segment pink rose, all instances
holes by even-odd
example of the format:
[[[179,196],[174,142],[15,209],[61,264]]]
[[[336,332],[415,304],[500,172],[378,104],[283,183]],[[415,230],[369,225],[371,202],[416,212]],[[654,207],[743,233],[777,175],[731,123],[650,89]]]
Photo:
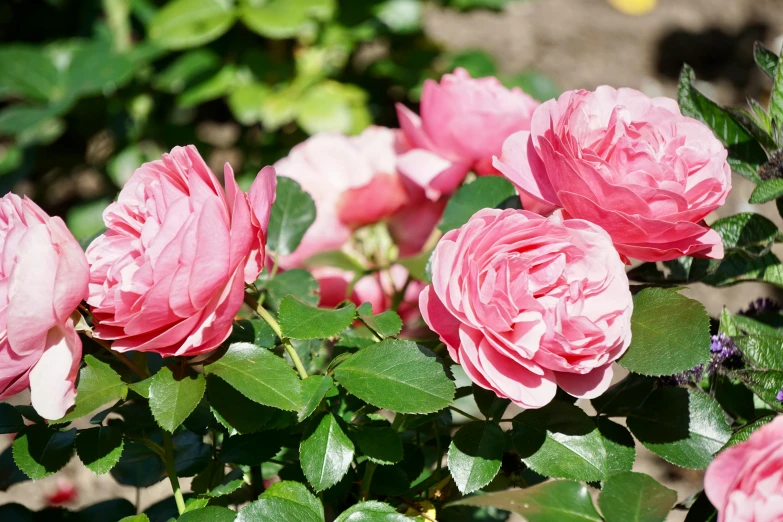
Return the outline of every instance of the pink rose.
[[[175,148],[159,160],[147,163],[137,169],[120,193],[117,201],[109,206],[103,214],[107,232],[96,239],[86,251],[91,270],[89,303],[96,323],[96,337],[113,341],[112,348],[121,352],[131,350],[156,352],[164,356],[201,354],[216,348],[229,336],[234,318],[244,299],[244,283],[253,283],[262,268],[269,215],[275,196],[276,181],[274,168],[266,167],[260,172],[247,195],[240,191],[230,165],[224,165],[225,192],[194,146]]]
[[[696,120],[682,116],[675,101],[665,98],[649,98],[636,90],[603,86],[593,92],[570,91],[541,105],[534,113],[530,131],[514,134],[504,143],[501,157],[493,164],[517,186],[522,195],[523,208],[541,213],[562,207],[570,217],[591,221],[605,229],[622,255],[646,261],[664,261],[687,255],[720,259],[724,254],[720,236],[703,222],[705,216],[724,203],[731,187],[731,174],[726,150],[707,126]]]
[[[50,217],[31,200],[8,193],[0,201],[0,400],[15,395],[29,386],[33,406],[40,415],[48,419],[60,419],[74,403],[76,394],[75,383],[81,359],[82,346],[70,316],[86,296],[89,276],[87,261],[80,246],[59,217]]]
[[[719,513],[718,522],[770,522],[783,520],[783,417],[779,416],[770,423],[753,432],[746,442],[730,447],[719,454],[707,469],[704,481],[704,490],[711,503],[716,507]]]
[[[425,81],[420,104],[421,117],[399,103],[396,107],[401,129],[414,149],[401,156],[398,167],[401,172],[426,190],[429,198],[436,199],[455,190],[471,169],[482,175],[498,173],[492,166],[492,157],[500,153],[504,140],[513,133],[529,129],[531,116],[539,103],[518,88],[507,89],[494,77],[473,79],[462,67],[449,74],[444,75],[440,83],[430,80]]]
[[[305,259],[320,252],[340,249],[351,236],[353,229],[380,221],[392,215],[407,202],[407,194],[396,171],[397,152],[405,147],[397,131],[381,127],[370,127],[358,136],[352,137],[328,133],[315,135],[292,149],[289,155],[276,163],[275,168],[280,175],[295,180],[313,199],[316,205],[316,220],[305,234],[300,245],[294,253],[279,260],[283,268],[299,267]]]
[[[609,387],[612,376],[612,362],[619,358],[630,344],[632,301],[624,266],[605,231],[584,220],[563,220],[558,213],[548,218],[523,210],[484,209],[478,212],[461,228],[447,232],[437,245],[431,262],[433,282],[420,295],[420,308],[425,321],[447,346],[451,356],[475,383],[526,408],[539,408],[552,401],[558,386],[574,397],[596,398]]]
[[[405,182],[408,198],[408,203],[398,210],[388,221],[388,229],[391,236],[398,248],[400,257],[414,256],[420,253],[427,243],[441,219],[448,201],[448,197],[444,196],[436,200],[431,200],[427,198],[423,189],[409,182]]]

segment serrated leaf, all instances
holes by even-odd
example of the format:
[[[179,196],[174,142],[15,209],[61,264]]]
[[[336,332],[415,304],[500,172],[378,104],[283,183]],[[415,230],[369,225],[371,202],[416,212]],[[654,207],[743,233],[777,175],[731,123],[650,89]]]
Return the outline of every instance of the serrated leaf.
[[[375,406],[401,413],[427,413],[437,411],[449,405],[454,397],[455,385],[447,376],[443,368],[432,352],[410,341],[396,340],[385,340],[360,350],[335,369],[334,375],[337,382],[353,395]]]
[[[369,313],[364,313],[361,306],[358,311],[358,317],[365,325],[382,338],[393,337],[398,335],[402,329],[403,324],[401,318],[396,312],[389,310],[376,315],[372,315],[372,309],[370,305]]]
[[[208,375],[207,380],[207,389],[206,394],[211,409],[216,419],[228,429],[230,434],[249,434],[261,430],[271,419],[274,414],[274,409],[252,401],[216,375]]]
[[[754,60],[760,68],[770,79],[774,79],[779,60],[777,55],[772,51],[767,48],[760,42],[754,42]]]
[[[497,176],[487,176],[478,178],[471,183],[463,186],[452,196],[447,205],[438,228],[443,232],[458,228],[464,225],[476,211],[486,208],[494,208],[508,198],[516,194],[515,188],[507,179]]]
[[[278,312],[280,326],[284,336],[295,339],[316,339],[334,337],[352,324],[355,318],[356,306],[350,303],[340,309],[323,309],[311,305],[291,296],[287,296],[281,301]]]
[[[313,419],[310,428],[303,438],[300,447],[300,461],[302,470],[308,481],[316,491],[322,491],[336,484],[345,474],[348,470],[354,455],[354,444],[343,431],[338,421],[330,412],[319,418]]]
[[[264,288],[267,293],[267,298],[263,305],[277,312],[280,303],[285,296],[291,295],[304,302],[313,305],[317,305],[319,301],[319,284],[311,274],[305,270],[299,269],[294,269],[279,273],[272,279],[264,283]]]
[[[0,403],[0,434],[5,434],[16,433],[24,429],[25,425],[24,421],[20,413],[11,405],[7,403]]]
[[[448,451],[448,466],[454,480],[461,493],[466,494],[477,490],[489,484],[499,471],[505,443],[505,437],[503,432],[497,424],[490,422],[471,422],[461,427],[454,436]]]
[[[235,21],[235,8],[233,0],[177,0],[168,3],[154,15],[149,25],[149,36],[151,40],[162,47],[169,49],[181,49],[199,46],[207,43],[217,38],[226,32]]]
[[[288,411],[298,411],[301,406],[301,382],[294,371],[285,361],[268,350],[248,343],[233,343],[221,358],[205,367],[205,373],[217,375],[246,397],[258,403]]]
[[[591,400],[591,403],[598,413],[606,415],[610,417],[621,416],[627,416],[641,404],[652,392],[656,384],[655,379],[631,373],[626,378],[609,388],[605,393],[598,397]]]
[[[298,413],[298,420],[301,422],[312,414],[321,402],[325,395],[333,385],[332,377],[319,375],[311,375],[302,381],[302,408]]]
[[[390,427],[358,426],[349,433],[351,437],[355,442],[361,454],[365,455],[369,459],[377,464],[386,465],[398,463],[403,459],[403,446],[399,434]]]
[[[261,496],[258,500],[244,507],[239,513],[236,522],[276,522],[286,520],[295,520],[299,522],[324,522],[324,512],[322,503],[308,490],[304,484],[288,481],[283,481],[271,485]]]
[[[760,418],[751,423],[748,424],[737,430],[733,433],[723,449],[745,442],[750,438],[751,434],[761,427],[769,423],[775,419],[776,415],[772,414]]]
[[[57,69],[52,61],[41,48],[19,44],[0,47],[0,70],[4,71],[0,79],[0,90],[10,94],[41,101],[54,99],[63,95],[61,72]]]
[[[774,200],[783,196],[783,179],[774,178],[768,180],[759,182],[751,194],[749,201],[752,204],[762,204]]]
[[[702,121],[714,132],[716,136],[728,149],[730,158],[735,158],[748,163],[756,167],[767,161],[767,155],[758,143],[730,114],[697,90],[692,84],[695,80],[695,75],[691,67],[684,65],[680,77],[678,89],[678,101],[683,114]]]
[[[283,436],[282,432],[276,431],[265,431],[265,432],[246,435],[236,435],[225,439],[219,457],[219,462],[252,466],[257,466],[275,456],[279,451],[283,442]]]
[[[472,390],[476,404],[483,415],[489,419],[500,419],[507,408],[510,405],[511,401],[507,399],[498,397],[493,391],[484,389],[473,383]]]
[[[783,371],[783,338],[775,336],[750,335],[752,336],[742,336],[734,338],[735,343],[742,353],[744,357],[758,369]]]
[[[703,305],[697,301],[685,297],[674,291],[657,288],[649,288],[643,290],[634,296],[634,308],[631,320],[632,341],[628,350],[619,361],[620,365],[632,372],[650,376],[671,375],[688,370],[708,360],[710,342],[709,317]]]
[[[20,470],[14,461],[13,454],[13,449],[11,445],[0,454],[0,491],[5,491],[13,485],[30,479]]]
[[[446,506],[465,505],[483,507],[494,507],[516,513],[523,517],[526,522],[603,522],[593,504],[587,487],[576,482],[564,480],[557,480],[542,483],[525,489],[515,489],[467,497],[451,503]]]
[[[86,366],[80,370],[74,409],[56,422],[60,423],[69,422],[88,414],[108,403],[119,398],[125,399],[128,388],[119,375],[107,364],[90,355],[86,355],[84,359]]]
[[[338,516],[335,522],[410,522],[411,519],[399,513],[391,506],[382,502],[372,501],[365,501],[352,506]]]
[[[655,390],[627,419],[627,425],[635,437],[648,449],[672,464],[691,469],[703,469],[712,461],[713,455],[727,442],[731,435],[722,410],[716,401],[700,390],[668,387]]]
[[[119,461],[123,453],[124,443],[122,432],[114,426],[103,426],[79,431],[76,440],[76,452],[83,464],[97,475],[105,474],[113,468]]]
[[[783,411],[783,404],[777,400],[777,395],[783,388],[783,371],[769,370],[771,371],[742,370],[736,372],[737,375],[748,388],[772,408],[777,411]]]
[[[773,84],[770,97],[768,112],[769,116],[773,122],[779,129],[783,127],[783,67],[779,66],[775,68],[775,73],[773,77]]]
[[[618,472],[631,470],[635,457],[633,438],[623,427],[606,419],[601,419],[598,425],[577,406],[557,400],[540,409],[527,410],[514,418],[512,437],[515,447],[523,462],[539,474],[556,478],[568,478],[583,481],[601,481]]]
[[[76,435],[76,428],[63,432],[58,431],[39,424],[28,427],[16,436],[13,442],[13,455],[14,461],[21,471],[25,473],[30,479],[37,480],[52,475],[66,465],[73,455]]]
[[[271,210],[267,236],[267,248],[271,249],[279,256],[285,256],[294,252],[299,245],[305,233],[315,220],[316,210],[312,197],[303,190],[297,182],[292,179],[280,176],[277,183],[276,198]]]
[[[277,338],[274,332],[269,325],[265,321],[257,319],[242,319],[235,322],[232,332],[227,341],[230,344],[241,342],[250,343],[265,348],[274,348],[277,344]]]
[[[758,257],[769,251],[778,234],[778,228],[771,220],[759,214],[751,213],[740,213],[715,221],[710,227],[720,235],[724,245],[724,249],[728,252],[735,251],[740,251],[750,256]]]
[[[677,492],[663,486],[646,474],[627,471],[614,475],[604,482],[598,501],[599,506],[606,522],[663,522],[677,501]]]
[[[190,510],[180,516],[177,520],[179,522],[233,522],[237,516],[237,512],[225,507],[215,506],[209,506],[196,509]]]
[[[206,381],[203,374],[188,374],[175,376],[170,367],[163,367],[153,378],[149,391],[150,408],[155,419],[162,428],[172,433],[193,412],[203,396],[206,389]]]

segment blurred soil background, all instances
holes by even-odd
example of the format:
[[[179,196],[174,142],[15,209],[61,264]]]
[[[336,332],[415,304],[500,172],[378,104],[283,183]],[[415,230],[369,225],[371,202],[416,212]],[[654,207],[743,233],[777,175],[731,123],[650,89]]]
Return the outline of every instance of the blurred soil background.
[[[676,97],[676,84],[681,65],[686,62],[695,68],[699,89],[720,104],[744,105],[746,96],[752,96],[766,104],[770,83],[753,64],[752,45],[758,39],[777,52],[783,43],[783,0],[660,0],[654,10],[642,16],[630,16],[612,8],[606,0],[523,0],[508,3],[502,12],[479,11],[462,12],[430,5],[424,11],[424,32],[450,50],[481,49],[494,56],[501,72],[510,73],[531,69],[551,77],[561,90],[580,88],[591,89],[602,84],[633,87],[653,96],[661,95]],[[0,493],[0,504],[18,502],[39,510],[65,480],[76,486],[76,496],[65,505],[74,509],[119,496],[129,499],[143,509],[171,494],[167,480],[143,491],[137,500],[137,489],[118,485],[110,476],[96,477],[75,459],[57,475],[37,482],[21,482]],[[687,293],[703,302],[714,318],[724,305],[734,312],[747,306],[750,301],[763,296],[780,297],[763,284],[746,284],[719,290],[698,285]],[[701,489],[701,473],[670,466],[640,448],[636,467],[678,492],[680,501]],[[205,123],[198,130],[206,141],[218,145],[219,155],[210,159],[213,166],[236,159],[238,152],[230,147],[220,148],[221,140],[230,143],[239,132],[239,126],[223,122]],[[751,210],[747,201],[753,184],[734,174],[734,187],[727,204],[707,220]],[[87,171],[70,176],[67,186],[52,185],[46,188],[56,197],[58,191],[93,191],[102,180]],[[752,208],[783,226],[773,203]],[[25,182],[21,182],[13,190],[35,190]],[[675,512],[667,520],[680,522],[685,516]],[[2,439],[0,451],[11,441]]]

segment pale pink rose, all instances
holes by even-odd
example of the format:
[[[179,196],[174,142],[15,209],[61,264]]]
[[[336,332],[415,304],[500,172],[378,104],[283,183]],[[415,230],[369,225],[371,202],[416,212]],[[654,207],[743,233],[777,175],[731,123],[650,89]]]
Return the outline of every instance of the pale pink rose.
[[[504,140],[513,133],[529,129],[531,116],[539,103],[517,87],[508,90],[494,77],[472,78],[466,70],[459,68],[452,74],[445,74],[439,83],[432,80],[425,81],[420,102],[421,117],[401,104],[396,105],[401,128],[414,149],[401,156],[398,165],[399,171],[425,189],[429,198],[436,199],[455,190],[472,169],[480,175],[498,174],[492,165],[492,157],[500,153]]]
[[[193,146],[175,148],[159,160],[146,163],[136,170],[113,203],[103,212],[107,232],[96,239],[86,251],[91,270],[89,303],[96,323],[96,337],[113,341],[112,348],[118,351],[152,351],[165,356],[202,354],[216,348],[229,336],[234,318],[243,301],[245,284],[254,282],[262,267],[270,209],[275,198],[276,180],[274,168],[266,167],[260,172],[247,195],[239,189],[230,165],[224,165],[225,191]]]
[[[670,260],[685,255],[720,259],[724,254],[720,236],[703,222],[704,217],[724,203],[731,187],[731,174],[726,150],[708,127],[696,120],[682,115],[676,102],[667,98],[652,98],[632,89],[614,89],[605,85],[594,91],[570,91],[541,105],[534,113],[530,131],[514,134],[504,143],[501,157],[493,164],[519,188],[523,207],[541,213],[562,207],[571,217],[592,221],[605,229],[622,255],[646,261]]]
[[[397,173],[396,167],[397,155],[405,146],[398,131],[381,127],[370,127],[361,134],[353,137],[330,133],[317,134],[292,149],[288,156],[278,161],[274,166],[279,175],[293,179],[313,198],[316,206],[316,220],[305,234],[297,250],[290,255],[282,257],[279,261],[283,268],[299,267],[306,258],[321,252],[340,249],[348,240],[354,229],[383,220],[398,211],[407,202],[407,193]]]
[[[83,250],[59,217],[50,217],[31,200],[9,193],[0,200],[0,399],[8,398],[30,386],[33,406],[40,415],[48,419],[60,419],[74,403],[76,393],[75,384],[81,358],[82,346],[70,317],[83,299],[87,297],[88,267]]]
[[[632,300],[623,264],[605,231],[584,220],[563,220],[558,213],[548,218],[523,210],[484,209],[476,213],[462,228],[447,232],[437,245],[431,262],[433,283],[420,294],[420,308],[425,321],[446,345],[452,358],[461,365],[473,382],[525,408],[540,408],[554,399],[557,386],[575,397],[595,398],[607,389],[612,377],[612,363],[621,356],[630,344]]]
[[[711,503],[716,507],[719,513],[718,522],[778,522],[783,520],[783,417],[778,416],[773,421],[753,432],[746,442],[730,447],[719,454],[707,469],[704,480],[704,490]]]

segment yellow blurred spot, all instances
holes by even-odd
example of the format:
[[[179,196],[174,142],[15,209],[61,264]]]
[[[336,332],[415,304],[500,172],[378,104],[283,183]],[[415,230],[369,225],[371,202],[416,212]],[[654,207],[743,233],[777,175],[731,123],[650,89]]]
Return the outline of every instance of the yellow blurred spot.
[[[609,0],[610,5],[622,12],[631,15],[642,15],[650,12],[656,7],[658,0]]]

